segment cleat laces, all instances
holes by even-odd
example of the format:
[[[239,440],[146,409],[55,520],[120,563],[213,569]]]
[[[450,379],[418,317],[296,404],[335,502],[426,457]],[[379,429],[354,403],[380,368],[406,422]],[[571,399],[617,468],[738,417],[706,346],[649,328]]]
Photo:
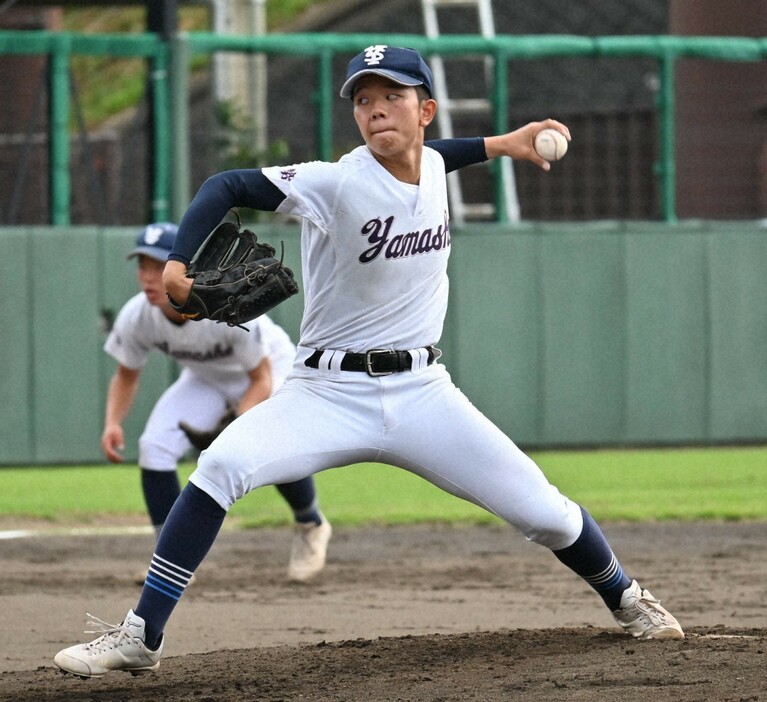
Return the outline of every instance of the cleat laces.
[[[95,629],[86,629],[83,633],[90,634],[100,634],[99,637],[85,645],[86,649],[93,652],[102,652],[109,649],[115,648],[120,645],[123,639],[128,637],[134,638],[123,623],[116,625],[106,622],[90,613],[85,613],[88,618],[87,626],[96,627]]]
[[[669,624],[669,620],[664,611],[659,607],[660,601],[645,590],[642,594],[641,598],[637,600],[634,606],[639,615],[651,624],[655,626],[665,626]]]

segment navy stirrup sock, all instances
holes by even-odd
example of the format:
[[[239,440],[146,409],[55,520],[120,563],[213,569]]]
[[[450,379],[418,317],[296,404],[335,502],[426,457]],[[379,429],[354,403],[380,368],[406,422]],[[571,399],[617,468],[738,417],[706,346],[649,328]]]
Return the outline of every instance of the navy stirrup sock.
[[[600,595],[611,611],[619,609],[622,593],[631,585],[631,581],[624,573],[620,564],[614,555],[601,530],[589,513],[581,507],[583,518],[583,528],[581,534],[571,546],[553,552],[558,559],[582,578]]]
[[[180,493],[180,486],[177,471],[160,471],[141,468],[141,482],[144,499],[151,522],[158,532],[166,520],[169,513]]]
[[[315,522],[318,526],[322,521],[318,507],[315,488],[313,478],[310,476],[295,482],[277,485],[275,486],[291,508],[294,514],[296,521],[303,523]]]
[[[194,572],[203,560],[213,544],[227,514],[209,495],[189,482],[175,503],[163,527],[135,613],[144,619],[146,624],[146,645],[151,649],[156,648],[166,624],[176,604],[181,597]]]

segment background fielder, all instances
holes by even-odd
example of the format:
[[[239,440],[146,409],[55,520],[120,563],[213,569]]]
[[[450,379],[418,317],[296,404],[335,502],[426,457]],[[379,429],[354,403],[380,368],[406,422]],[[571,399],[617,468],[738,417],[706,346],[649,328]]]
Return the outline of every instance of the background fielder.
[[[201,430],[215,430],[231,407],[239,415],[266,399],[282,385],[293,363],[295,348],[285,331],[265,315],[247,324],[249,332],[205,320],[201,323],[188,322],[170,306],[161,280],[162,270],[176,238],[177,227],[169,222],[148,225],[138,236],[135,247],[127,257],[138,261],[137,274],[142,292],[130,299],[119,312],[104,348],[119,364],[109,384],[101,445],[105,455],[110,462],[121,462],[125,442],[123,424],[138,390],[141,373],[150,353],[156,349],[174,359],[181,367],[179,378],[158,398],[139,440],[139,461],[143,494],[151,521],[158,535],[180,491],[177,463],[193,446],[179,424]],[[332,527],[320,512],[313,479],[309,477],[276,486],[292,509],[296,522],[288,573],[289,578],[296,581],[306,581],[322,570]],[[137,579],[143,583],[144,573]]]

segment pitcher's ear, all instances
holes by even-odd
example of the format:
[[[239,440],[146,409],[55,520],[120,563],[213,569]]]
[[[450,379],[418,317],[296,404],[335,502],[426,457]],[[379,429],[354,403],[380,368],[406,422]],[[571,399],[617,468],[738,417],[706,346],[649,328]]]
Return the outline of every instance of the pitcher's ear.
[[[421,126],[426,127],[432,122],[436,114],[437,108],[437,102],[432,98],[428,98],[421,101],[419,106],[420,112],[420,120]]]

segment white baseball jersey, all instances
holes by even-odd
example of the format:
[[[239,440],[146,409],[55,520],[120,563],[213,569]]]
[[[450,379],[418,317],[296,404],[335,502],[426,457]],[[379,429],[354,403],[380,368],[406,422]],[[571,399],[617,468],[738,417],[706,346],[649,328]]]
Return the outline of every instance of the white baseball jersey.
[[[374,348],[413,349],[432,345],[440,339],[448,298],[447,262],[450,246],[444,160],[434,149],[424,148],[420,186],[399,182],[379,164],[364,145],[334,163],[311,162],[284,168],[264,168],[263,173],[287,196],[277,211],[304,217],[302,237],[302,267],[304,278],[305,307],[300,346],[361,352]]]
[[[265,315],[247,324],[249,331],[206,320],[177,324],[168,319],[157,306],[151,305],[143,292],[133,297],[122,307],[103,349],[125,367],[142,370],[152,350],[157,350],[174,359],[183,369],[178,379],[164,391],[152,410],[139,441],[139,463],[143,468],[161,471],[173,471],[182,457],[190,450],[191,444],[178,425],[183,419],[196,429],[207,431],[215,427],[230,406],[237,404],[251,383],[247,373],[258,366],[266,356],[272,363],[272,394],[281,386],[291,369],[296,349],[285,331]]]
[[[559,493],[530,458],[469,402],[440,363],[428,364],[418,348],[438,342],[448,302],[447,266],[450,243],[444,163],[438,152],[424,147],[419,187],[401,182],[389,174],[363,146],[334,163],[310,163],[263,169],[264,175],[287,196],[277,211],[302,216],[302,260],[306,303],[299,347],[292,373],[274,396],[235,420],[201,456],[190,481],[226,509],[248,492],[259,487],[298,480],[328,468],[370,461],[382,462],[409,470],[447,491],[483,507],[519,528],[528,538],[555,550],[571,545],[581,532],[583,522],[579,506]],[[378,347],[411,352],[412,370],[379,377],[340,368],[344,352],[364,352]],[[208,183],[204,199],[217,209],[240,205],[223,176]],[[305,363],[314,349],[333,350],[329,363],[307,368]],[[237,172],[238,187],[248,180],[248,172]]]
[[[247,324],[248,331],[207,320],[177,324],[168,319],[158,307],[150,304],[143,292],[130,299],[120,311],[103,349],[125,367],[136,369],[143,368],[150,353],[157,350],[172,358],[184,368],[214,384],[241,381],[244,374],[258,366],[266,356],[272,361],[274,384],[279,385],[287,375],[295,355],[295,348],[286,332],[265,315]]]

